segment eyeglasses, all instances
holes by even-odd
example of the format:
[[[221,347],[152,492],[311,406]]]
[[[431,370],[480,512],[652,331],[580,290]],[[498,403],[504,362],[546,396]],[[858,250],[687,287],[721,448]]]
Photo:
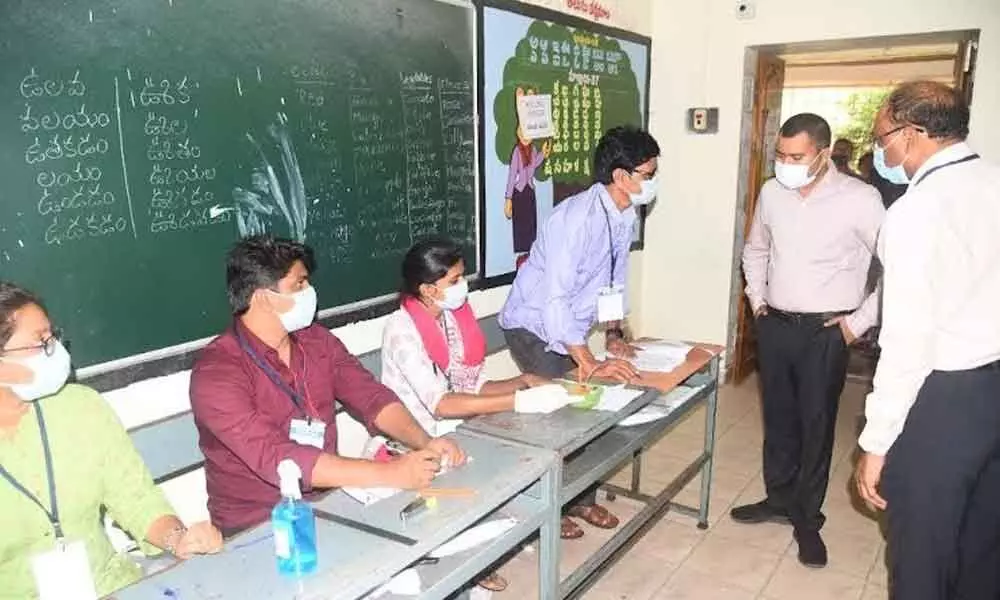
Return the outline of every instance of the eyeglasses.
[[[52,356],[55,352],[57,345],[63,337],[61,330],[54,330],[51,334],[39,343],[34,345],[11,348],[0,350],[0,354],[7,354],[13,352],[35,350],[42,350],[46,356]]]
[[[645,171],[637,168],[633,170],[633,172],[641,175],[644,180],[649,180],[653,179],[656,175],[656,171]]]
[[[882,142],[882,138],[885,138],[894,134],[904,129],[910,125],[905,124],[897,127],[891,130],[880,135],[875,133],[874,131],[870,133],[871,142],[876,145],[884,149],[886,145]]]

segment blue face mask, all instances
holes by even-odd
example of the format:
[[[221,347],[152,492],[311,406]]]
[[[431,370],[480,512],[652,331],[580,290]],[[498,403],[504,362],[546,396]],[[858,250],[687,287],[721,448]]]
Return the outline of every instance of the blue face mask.
[[[904,168],[902,163],[893,167],[889,167],[885,161],[885,150],[877,145],[874,150],[873,161],[874,166],[878,174],[891,183],[901,185],[909,183],[909,178]]]

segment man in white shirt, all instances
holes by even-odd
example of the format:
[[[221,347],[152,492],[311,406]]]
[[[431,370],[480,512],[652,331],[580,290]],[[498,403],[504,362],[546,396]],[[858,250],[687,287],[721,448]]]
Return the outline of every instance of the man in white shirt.
[[[858,442],[864,451],[855,474],[862,498],[887,512],[890,596],[908,600],[1000,598],[1000,167],[979,157],[965,142],[970,113],[959,95],[949,87],[928,81],[903,84],[892,93],[876,118],[873,134],[876,145],[875,165],[885,178],[898,183],[909,182],[908,191],[890,208],[878,246],[883,267],[883,317],[879,341],[882,348],[872,391],[866,402],[867,423]]]
[[[776,153],[775,178],[764,184],[743,253],[747,295],[755,314],[764,424],[763,472],[767,494],[763,501],[734,508],[730,514],[737,523],[791,522],[799,549],[798,558],[806,566],[821,567],[827,564],[827,550],[819,532],[826,520],[821,511],[828,483],[837,410],[846,375],[849,345],[877,321],[878,295],[866,292],[867,277],[884,211],[878,191],[856,178],[838,171],[830,158],[831,129],[825,120],[815,114],[803,113],[789,118],[780,129]]]

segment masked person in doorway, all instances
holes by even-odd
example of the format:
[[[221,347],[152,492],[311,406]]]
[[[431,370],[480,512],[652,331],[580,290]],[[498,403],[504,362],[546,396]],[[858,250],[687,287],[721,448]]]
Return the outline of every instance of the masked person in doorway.
[[[875,166],[889,182],[909,185],[905,194],[891,206],[878,244],[883,268],[883,318],[879,340],[881,353],[865,411],[867,422],[858,442],[863,452],[855,476],[862,498],[886,512],[890,597],[908,600],[995,599],[1000,597],[1000,308],[1000,166],[979,156],[965,141],[969,131],[969,108],[957,91],[937,82],[911,82],[894,89],[877,115],[874,126]]]
[[[266,236],[252,236],[239,241],[227,256],[226,272],[228,295],[234,318],[233,325],[204,349],[193,368],[190,392],[192,407],[205,460],[208,506],[213,521],[228,536],[266,520],[280,498],[277,465],[283,459],[295,460],[303,475],[302,484],[307,500],[319,491],[335,487],[386,487],[416,489],[428,486],[444,459],[454,466],[464,463],[465,456],[451,440],[430,438],[390,389],[380,384],[330,331],[314,321],[318,300],[309,278],[316,268],[311,248],[300,243]],[[385,463],[338,457],[335,401],[339,401],[372,432],[377,430],[413,449],[401,458]]]
[[[831,134],[828,123],[817,115],[805,113],[790,117],[780,129],[776,152],[775,178],[764,183],[743,252],[746,293],[755,316],[764,424],[763,473],[767,497],[758,503],[736,507],[730,515],[740,523],[791,522],[799,549],[798,558],[806,566],[821,567],[827,564],[827,549],[819,533],[826,519],[821,511],[828,483],[839,399],[846,377],[849,345],[877,322],[878,292],[866,293],[866,282],[884,212],[878,191],[856,178],[839,172],[829,158]]]
[[[587,346],[586,337],[599,320],[606,327],[606,347],[611,355],[621,356],[632,353],[623,332],[629,251],[637,220],[637,207],[650,203],[656,195],[656,177],[659,148],[650,133],[630,127],[618,127],[607,131],[597,144],[594,160],[595,182],[590,188],[561,202],[546,221],[524,265],[519,270],[499,320],[512,355],[522,371],[547,378],[561,377],[576,367],[583,378],[594,376],[629,381],[639,376],[629,362],[613,358],[598,362]],[[574,501],[569,513],[595,526],[608,529],[616,527],[619,520],[603,507],[596,504],[596,486]],[[563,520],[562,537],[579,539],[585,532],[569,518]]]
[[[140,566],[115,551],[103,527],[102,510],[135,539],[144,553],[157,554],[164,550],[180,558],[221,550],[222,535],[207,521],[185,528],[157,486],[111,407],[92,388],[68,383],[71,357],[53,329],[41,300],[30,292],[11,283],[0,281],[0,508],[0,599],[35,599],[50,600],[87,595],[102,597],[141,578]]]

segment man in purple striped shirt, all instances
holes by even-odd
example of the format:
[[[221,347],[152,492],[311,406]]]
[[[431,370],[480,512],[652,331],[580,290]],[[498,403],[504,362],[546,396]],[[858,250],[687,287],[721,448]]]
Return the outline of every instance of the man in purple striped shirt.
[[[544,224],[530,251],[529,257],[519,270],[499,320],[514,359],[522,371],[548,378],[561,377],[577,366],[582,377],[595,376],[627,381],[638,376],[629,362],[615,359],[598,361],[587,347],[586,337],[599,319],[598,302],[602,303],[607,347],[610,354],[620,356],[631,353],[622,329],[625,307],[624,294],[630,246],[637,219],[637,206],[648,203],[655,197],[658,144],[648,133],[631,127],[618,127],[608,131],[597,144],[594,162],[595,183],[588,189],[560,203]],[[596,502],[596,487],[581,495],[569,512],[595,526],[609,529],[617,526],[619,520]],[[579,538],[584,531],[569,519],[563,519],[563,538]]]

